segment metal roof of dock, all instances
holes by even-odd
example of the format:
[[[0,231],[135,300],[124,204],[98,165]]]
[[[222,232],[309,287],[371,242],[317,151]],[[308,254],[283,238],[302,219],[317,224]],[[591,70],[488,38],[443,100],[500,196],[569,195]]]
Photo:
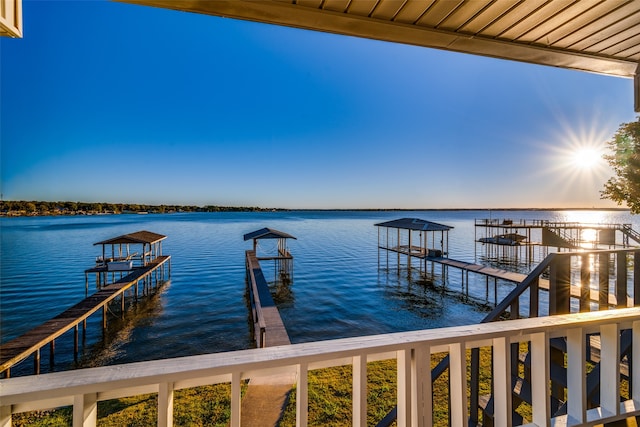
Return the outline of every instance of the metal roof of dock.
[[[268,228],[263,228],[253,232],[245,234],[243,239],[246,241],[252,239],[258,240],[259,239],[280,239],[284,238],[285,239],[290,238],[298,240],[293,236],[288,234],[274,229]]]
[[[441,224],[417,218],[403,218],[394,220],[376,224],[374,226],[383,227],[405,229],[411,230],[426,231],[447,231],[453,229],[454,227]]]
[[[119,244],[152,244],[160,241],[166,239],[167,236],[159,234],[144,230],[140,231],[123,235],[100,242],[94,243],[94,245],[106,245],[110,244],[114,245]]]
[[[203,0],[187,1],[165,0],[116,0],[125,2],[312,30],[446,50],[635,79],[635,110],[640,112],[640,0],[612,0],[554,1],[538,0],[514,1],[476,0],[472,1],[420,0],[403,1],[395,0]]]

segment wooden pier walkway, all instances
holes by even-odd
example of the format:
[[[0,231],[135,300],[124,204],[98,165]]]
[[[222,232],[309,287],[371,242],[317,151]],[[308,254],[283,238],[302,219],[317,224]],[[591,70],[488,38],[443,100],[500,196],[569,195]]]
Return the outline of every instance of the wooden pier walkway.
[[[257,347],[262,347],[282,345],[289,345],[290,341],[289,337],[277,307],[274,301],[258,260],[256,256],[256,252],[249,249],[246,253],[246,263],[249,292],[254,330],[255,339]]]
[[[452,267],[460,269],[463,275],[462,280],[463,287],[468,281],[468,276],[469,272],[480,274],[488,278],[493,278],[497,281],[498,279],[518,284],[525,280],[527,275],[523,274],[476,264],[442,257],[432,257],[426,256],[426,260],[440,264],[447,267]],[[601,297],[599,290],[589,289],[589,299],[593,302],[599,302]],[[582,290],[580,286],[571,286],[570,292],[572,297],[580,298]],[[540,289],[548,291],[550,286],[549,280],[540,278],[538,285]],[[617,306],[616,294],[608,294],[608,303],[612,306]],[[633,306],[633,301],[628,297],[626,306]]]
[[[247,250],[246,255],[247,282],[256,346],[260,348],[290,344],[290,339],[273,298],[259,263],[255,250]],[[246,393],[242,400],[242,424],[260,427],[274,427],[278,425],[280,419],[293,385],[296,381],[296,372],[291,372],[287,374],[279,374],[272,376],[253,378],[249,382]]]
[[[39,373],[40,349],[48,344],[52,347],[52,354],[55,340],[69,330],[75,329],[74,349],[77,355],[78,339],[78,325],[100,309],[103,308],[103,327],[106,327],[106,317],[107,305],[122,294],[122,303],[124,307],[124,292],[150,275],[170,260],[170,255],[159,256],[142,267],[138,267],[126,276],[115,282],[104,287],[57,316],[51,319],[20,336],[12,340],[0,345],[0,373],[5,372],[8,378],[10,374],[10,368],[35,353],[34,365],[35,371]],[[136,297],[139,288],[135,285]]]

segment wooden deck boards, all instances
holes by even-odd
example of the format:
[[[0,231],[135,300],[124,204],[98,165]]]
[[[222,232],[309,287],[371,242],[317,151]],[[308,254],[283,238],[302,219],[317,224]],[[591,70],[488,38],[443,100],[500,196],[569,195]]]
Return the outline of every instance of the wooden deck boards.
[[[20,336],[0,346],[0,372],[4,371],[70,330],[75,327],[133,285],[169,260],[171,256],[160,256],[146,266],[137,269],[116,282],[105,287],[49,320]]]
[[[462,270],[480,274],[497,279],[508,281],[515,283],[520,283],[528,276],[521,273],[517,273],[485,266],[441,257],[426,257],[427,260],[439,263],[443,265],[454,267]],[[577,298],[581,298],[581,287],[573,285],[570,287],[571,296]],[[599,291],[591,288],[589,297],[591,302],[599,303]],[[539,288],[548,291],[550,286],[548,279],[539,278]],[[617,305],[616,295],[609,293],[608,298],[609,305],[613,306]],[[626,306],[631,307],[633,303],[632,299],[628,297],[626,302]]]
[[[259,262],[254,251],[247,251],[246,255],[247,259],[247,267],[250,272],[250,280],[254,282],[249,284],[252,288],[253,297],[256,307],[256,315],[260,319],[254,319],[255,324],[262,323],[264,326],[264,342],[257,344],[266,347],[281,345],[290,345],[290,339],[280,315],[279,311],[271,295],[270,290],[262,272]]]

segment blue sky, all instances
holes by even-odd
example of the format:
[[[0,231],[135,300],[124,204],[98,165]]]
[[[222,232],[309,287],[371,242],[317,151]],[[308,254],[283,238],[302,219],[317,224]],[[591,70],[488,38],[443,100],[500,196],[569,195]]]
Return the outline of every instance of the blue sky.
[[[632,80],[402,45],[106,1],[23,1],[24,39],[0,39],[1,192],[5,200],[69,200],[158,204],[227,205],[296,208],[433,208],[614,207],[611,202],[600,200],[599,191],[612,172],[602,165],[581,169],[571,162],[576,151],[585,146],[599,150],[622,123],[634,120]]]

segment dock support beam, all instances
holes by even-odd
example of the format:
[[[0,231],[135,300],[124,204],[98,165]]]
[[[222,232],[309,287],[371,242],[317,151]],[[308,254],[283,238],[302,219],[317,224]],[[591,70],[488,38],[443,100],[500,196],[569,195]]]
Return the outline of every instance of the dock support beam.
[[[562,314],[566,314],[570,312],[570,257],[557,256],[550,264],[549,293],[549,315]]]
[[[74,360],[77,361],[78,355],[79,342],[78,329],[79,329],[77,323],[74,327]]]
[[[627,306],[627,258],[625,252],[617,252],[616,277],[616,296],[617,308],[623,308]]]
[[[40,348],[38,348],[34,353],[34,372],[36,375],[40,374],[40,363],[41,355]]]
[[[579,307],[580,312],[586,312],[590,311],[590,282],[591,276],[589,262],[589,255],[582,255],[581,258],[580,278],[581,287],[580,291],[581,293]]]
[[[609,266],[610,256],[607,252],[602,254],[599,254],[598,258],[599,270],[598,268],[599,276],[599,310],[605,310],[608,308],[609,300],[608,302],[609,292]]]
[[[633,285],[634,293],[634,306],[640,306],[640,251],[634,251],[634,268],[633,279],[634,287]]]

